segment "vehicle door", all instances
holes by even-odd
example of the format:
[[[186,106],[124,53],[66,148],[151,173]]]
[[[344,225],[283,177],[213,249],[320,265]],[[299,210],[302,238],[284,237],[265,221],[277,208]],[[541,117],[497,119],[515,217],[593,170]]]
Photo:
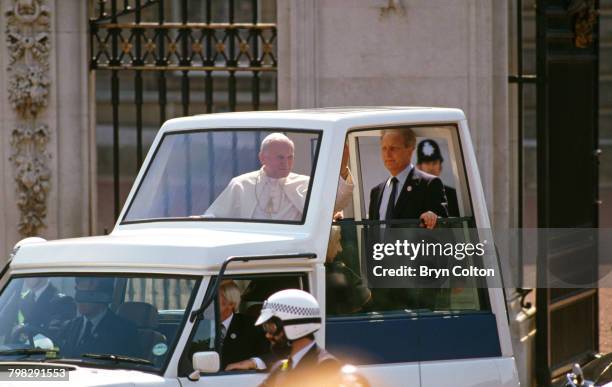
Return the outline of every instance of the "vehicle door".
[[[240,297],[240,302],[232,316],[228,328],[222,328],[222,322],[220,318],[220,296],[215,297],[215,301],[208,306],[200,319],[195,322],[192,330],[179,362],[177,373],[182,384],[197,387],[220,386],[257,386],[264,380],[269,369],[277,359],[270,352],[263,330],[258,327],[254,327],[254,323],[258,316],[264,301],[272,294],[283,289],[295,288],[309,290],[308,275],[304,272],[279,272],[242,275],[232,275],[224,276],[222,283],[232,282],[231,287],[239,289]],[[227,371],[223,369],[210,373],[199,373],[199,380],[190,380],[189,377],[193,372],[192,358],[194,353],[215,351],[220,354],[220,360],[222,364],[226,362],[223,356],[230,356],[234,359],[246,360],[252,358],[260,359],[268,369]],[[235,343],[240,343],[238,347],[251,348],[257,348],[256,353],[244,352],[244,359],[235,353],[229,354],[223,349],[231,347],[237,349]],[[242,329],[234,329],[234,321],[243,321]],[[226,335],[223,341],[218,337],[222,329]],[[209,286],[208,292],[213,291],[214,279]],[[263,338],[265,348],[259,345]],[[258,345],[253,345],[253,341],[257,341]]]
[[[423,228],[418,214],[430,209],[425,208],[412,218],[396,215],[410,213],[399,206],[416,206],[416,202],[429,200],[417,194],[438,176],[446,192],[444,207],[452,209],[452,216],[440,213],[434,231],[448,231],[453,243],[467,242],[463,238],[472,238],[476,225],[475,211],[487,211],[483,203],[474,203],[470,194],[483,188],[469,185],[465,166],[476,167],[465,160],[457,124],[440,123],[425,125],[405,125],[413,137],[411,162],[406,168],[407,174],[397,187],[393,216],[387,219],[380,205],[389,203],[389,195],[380,197],[379,193],[391,188],[390,160],[381,146],[381,137],[389,128],[376,128],[349,132],[350,162],[355,185],[352,207],[344,210],[344,219],[332,225],[326,268],[326,347],[330,352],[359,367],[372,385],[438,386],[443,385],[464,386],[479,385],[502,386],[514,380],[512,355],[503,356],[501,343],[508,338],[501,285],[492,290],[470,278],[460,282],[430,283],[427,277],[400,283],[397,277],[375,277],[372,268],[392,258],[373,260],[374,244],[402,242],[423,243],[418,233]],[[437,170],[423,161],[437,161]],[[463,267],[471,265],[470,259],[464,259]],[[435,195],[430,189],[426,195]],[[372,206],[369,200],[378,200]],[[454,263],[451,258],[445,265]],[[495,315],[501,311],[501,319]]]

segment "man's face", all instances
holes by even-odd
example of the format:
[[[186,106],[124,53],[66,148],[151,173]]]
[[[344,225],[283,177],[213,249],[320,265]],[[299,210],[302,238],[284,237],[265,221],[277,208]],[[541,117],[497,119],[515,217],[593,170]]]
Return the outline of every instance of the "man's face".
[[[271,351],[280,358],[286,358],[290,352],[291,348],[283,330],[281,330],[277,335],[266,332],[265,337],[269,342]]]
[[[437,161],[433,161],[423,162],[418,165],[418,168],[424,172],[439,177],[442,171],[442,164],[440,160],[435,160]]]
[[[103,310],[106,309],[106,305],[102,303],[77,302],[77,306],[79,313],[89,318],[95,317],[97,315]],[[98,283],[96,279],[83,278],[77,281],[75,287],[75,291],[95,291],[98,287]]]
[[[404,139],[400,132],[396,131],[390,131],[385,133],[381,140],[381,157],[387,170],[394,176],[396,175],[406,168],[410,163],[413,151],[414,151],[414,146],[406,146],[404,143]]]
[[[274,141],[269,144],[265,150],[259,154],[260,161],[267,176],[273,178],[284,178],[292,171],[294,160],[294,148],[292,144],[284,141]]]
[[[234,305],[228,301],[222,293],[220,293],[219,296],[220,313],[221,321],[223,321],[229,317],[232,314],[234,309]]]

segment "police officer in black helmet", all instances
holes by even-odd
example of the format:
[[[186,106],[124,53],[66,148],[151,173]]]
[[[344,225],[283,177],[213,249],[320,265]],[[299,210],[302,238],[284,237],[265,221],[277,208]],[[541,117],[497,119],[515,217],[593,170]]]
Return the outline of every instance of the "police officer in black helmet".
[[[425,139],[420,142],[417,147],[417,168],[422,171],[438,177],[441,175],[442,169],[442,164],[444,160],[441,153],[440,148],[436,141],[429,139]],[[460,217],[456,189],[448,186],[444,184],[444,189],[446,194],[448,214],[451,217]]]

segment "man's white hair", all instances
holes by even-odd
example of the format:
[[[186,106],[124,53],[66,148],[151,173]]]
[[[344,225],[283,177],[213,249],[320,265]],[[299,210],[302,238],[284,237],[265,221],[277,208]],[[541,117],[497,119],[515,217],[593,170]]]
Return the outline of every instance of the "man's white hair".
[[[294,147],[294,144],[292,140],[288,137],[282,133],[276,132],[277,133],[272,133],[265,137],[261,143],[260,150],[261,153],[265,152],[270,144],[274,142],[282,142],[287,143]]]
[[[241,294],[240,290],[237,285],[233,280],[226,280],[221,283],[219,289],[220,292],[226,300],[228,302],[234,305],[233,310],[238,313],[238,308],[240,304],[241,300]]]

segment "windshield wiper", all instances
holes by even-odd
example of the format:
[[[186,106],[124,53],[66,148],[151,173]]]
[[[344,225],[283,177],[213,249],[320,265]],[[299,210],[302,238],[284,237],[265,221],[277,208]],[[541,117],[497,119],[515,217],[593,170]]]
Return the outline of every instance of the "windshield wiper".
[[[107,360],[111,360],[117,362],[126,362],[153,366],[155,364],[148,360],[140,358],[128,356],[112,354],[101,354],[88,353],[80,355],[82,357],[96,359]]]
[[[26,357],[30,355],[35,355],[39,354],[41,355],[45,355],[50,352],[57,352],[57,350],[50,349],[34,348],[23,348],[19,349],[15,349],[5,350],[0,351],[0,356],[7,355],[25,355]]]

